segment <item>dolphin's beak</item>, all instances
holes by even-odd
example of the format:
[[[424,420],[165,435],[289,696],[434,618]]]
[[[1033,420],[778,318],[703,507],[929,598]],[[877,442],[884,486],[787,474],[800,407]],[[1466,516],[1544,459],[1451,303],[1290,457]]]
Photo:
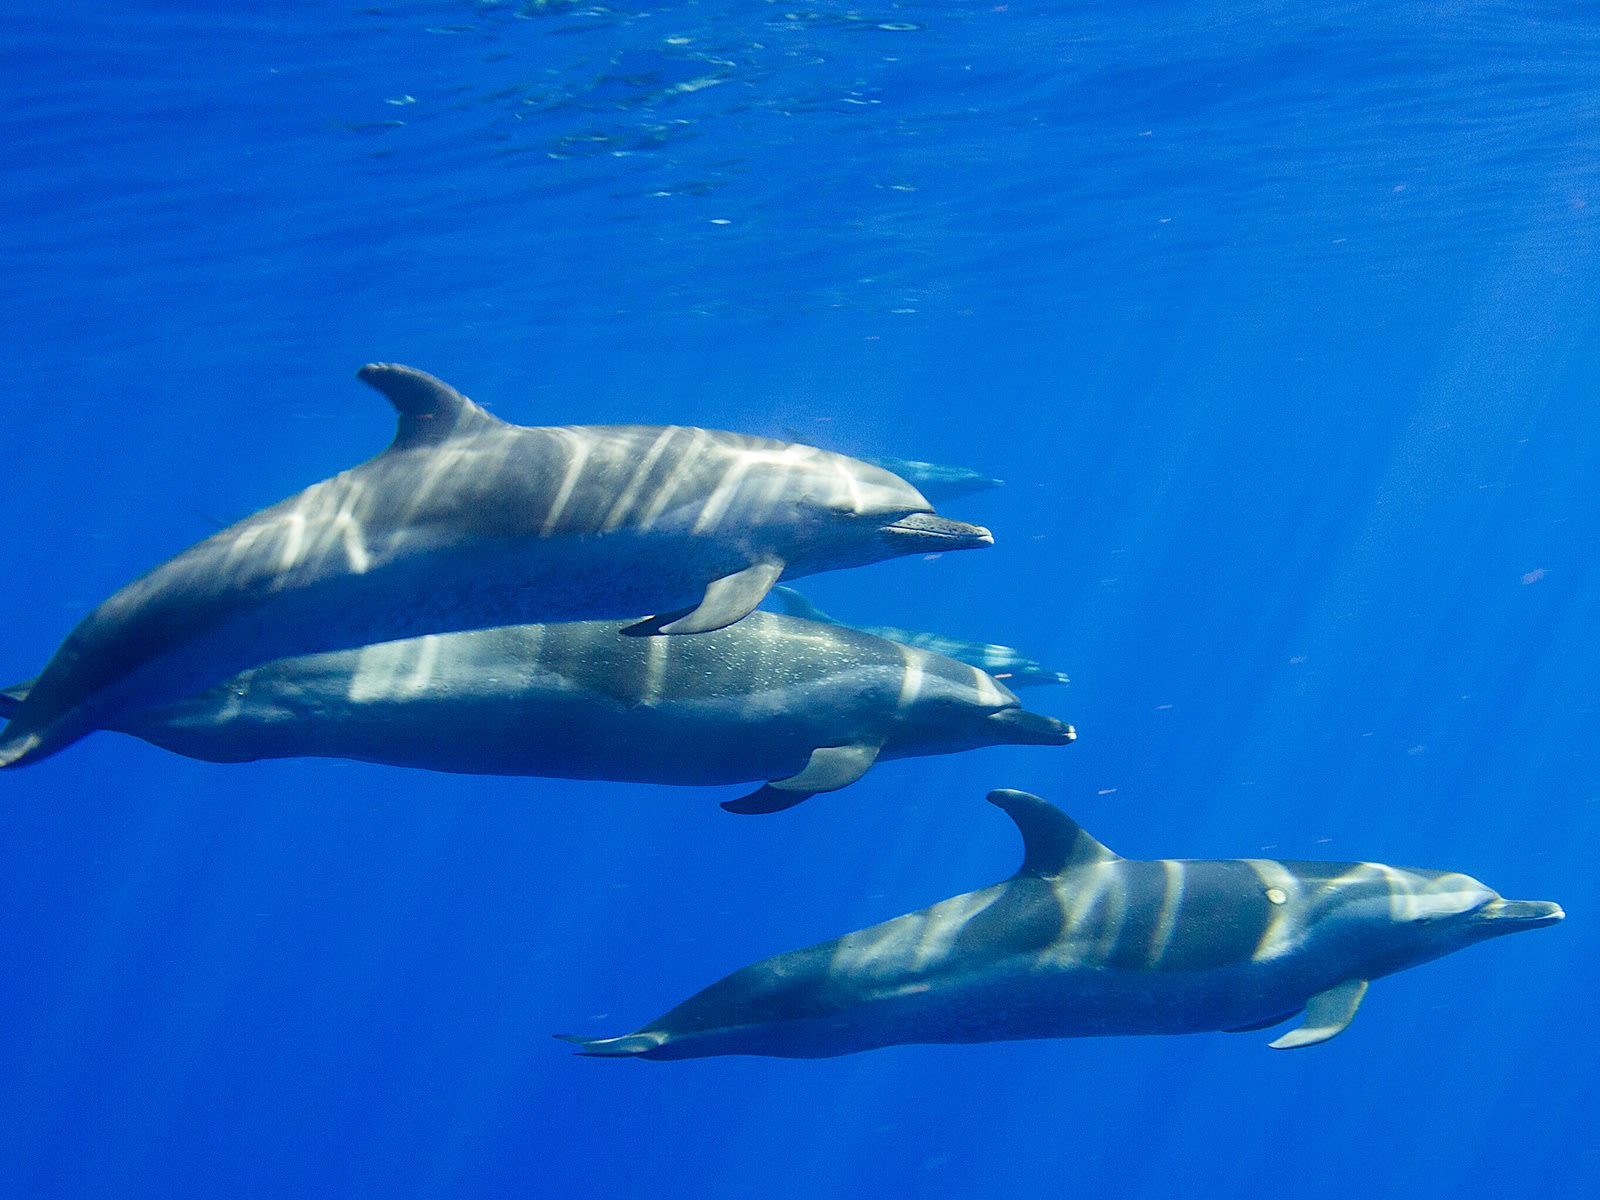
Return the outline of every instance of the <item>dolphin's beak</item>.
[[[910,540],[918,544],[917,548],[933,553],[993,545],[994,539],[989,530],[979,526],[944,518],[932,513],[912,513],[881,526],[880,532],[892,541]]]
[[[1073,742],[1077,736],[1073,726],[1054,718],[1017,707],[1010,707],[990,714],[987,720],[1004,728],[1005,744],[1026,745],[1064,745]]]
[[[1564,920],[1564,910],[1557,903],[1542,901],[1520,901],[1497,899],[1483,906],[1475,915],[1476,920],[1504,926],[1504,932],[1508,932],[1551,925]]]

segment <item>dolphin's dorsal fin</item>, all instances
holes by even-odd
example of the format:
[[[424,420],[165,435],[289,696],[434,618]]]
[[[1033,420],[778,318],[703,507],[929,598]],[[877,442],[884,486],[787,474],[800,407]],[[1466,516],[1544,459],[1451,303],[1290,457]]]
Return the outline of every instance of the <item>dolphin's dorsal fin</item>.
[[[1304,1022],[1298,1027],[1281,1036],[1269,1044],[1271,1048],[1297,1048],[1318,1044],[1332,1038],[1345,1029],[1353,1019],[1368,988],[1368,981],[1364,979],[1352,979],[1336,985],[1311,997],[1306,1005]]]
[[[988,793],[988,801],[1003,809],[1016,823],[1024,841],[1024,861],[1017,875],[1054,876],[1071,867],[1119,861],[1120,857],[1103,845],[1063,812],[1035,795],[1011,789],[999,789]]]
[[[772,594],[784,614],[824,624],[841,625],[842,622],[821,610],[806,596],[794,588],[779,584],[772,589]]]
[[[399,364],[373,363],[362,367],[357,376],[387,397],[399,415],[397,431],[391,450],[438,444],[482,424],[504,424],[471,400],[440,380],[420,370]]]

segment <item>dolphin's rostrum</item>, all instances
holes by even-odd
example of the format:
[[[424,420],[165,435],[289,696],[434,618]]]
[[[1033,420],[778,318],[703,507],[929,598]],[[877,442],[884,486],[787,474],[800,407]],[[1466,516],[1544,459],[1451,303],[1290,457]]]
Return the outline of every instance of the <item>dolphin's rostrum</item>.
[[[785,953],[736,971],[630,1035],[605,1038],[563,1035],[586,1055],[667,1059],[719,1055],[825,1057],[905,1043],[964,1043],[1037,1038],[1257,1030],[1305,1013],[1304,1023],[1271,1042],[1278,1049],[1312,1045],[1339,1034],[1352,1020],[1370,981],[1493,937],[1560,922],[1564,913],[1554,902],[1506,900],[1465,874],[1381,865],[1263,860],[1129,860],[1112,853],[1058,809],[1027,793],[1000,789],[988,798],[1012,817],[1024,838],[1024,861],[1018,873],[1002,882],[809,948]]]

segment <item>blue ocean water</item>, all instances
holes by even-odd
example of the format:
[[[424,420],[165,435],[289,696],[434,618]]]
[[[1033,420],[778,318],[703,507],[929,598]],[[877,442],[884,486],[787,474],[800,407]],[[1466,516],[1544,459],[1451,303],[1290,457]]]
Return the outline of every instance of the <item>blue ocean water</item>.
[[[1079,743],[884,764],[855,787],[761,820],[717,809],[735,791],[441,776],[324,760],[216,767],[103,733],[0,784],[0,1197],[576,1196],[965,1197],[1065,1189],[1090,1194],[1585,1196],[1600,1183],[1593,1105],[1600,710],[1600,33],[1578,3],[884,4],[478,2],[14,4],[0,17],[0,348],[6,368],[3,682],[33,675],[80,616],[124,582],[216,528],[376,452],[393,434],[389,407],[352,377],[367,360],[412,362],[515,421],[693,423],[987,469],[1007,486],[943,508],[995,528],[995,548],[818,577],[807,590],[836,615],[1017,645],[1073,677],[1029,702],[1078,725]],[[1038,791],[1127,855],[1368,859],[1465,870],[1512,897],[1560,900],[1569,920],[1377,982],[1351,1029],[1324,1047],[1279,1054],[1258,1034],[897,1048],[820,1062],[728,1058],[656,1064],[575,1059],[550,1033],[624,1033],[745,962],[836,935],[1004,877],[1019,861],[1015,830],[981,798],[996,785]]]

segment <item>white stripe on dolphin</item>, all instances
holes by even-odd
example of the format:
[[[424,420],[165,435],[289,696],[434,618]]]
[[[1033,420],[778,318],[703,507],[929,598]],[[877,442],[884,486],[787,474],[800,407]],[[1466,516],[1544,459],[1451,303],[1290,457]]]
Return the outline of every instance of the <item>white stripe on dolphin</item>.
[[[818,945],[776,956],[734,972],[632,1034],[607,1038],[562,1035],[589,1056],[667,1059],[736,1054],[802,1058],[835,1056],[889,1045],[1264,1029],[1305,1011],[1305,1023],[1270,1044],[1279,1049],[1317,1044],[1339,1034],[1352,1019],[1370,981],[1496,936],[1555,923],[1564,917],[1558,904],[1507,900],[1467,875],[1363,863],[1280,862],[1271,860],[1127,860],[1115,855],[1054,806],[1026,793],[1001,789],[988,797],[1015,820],[1024,840],[1024,864],[1011,879]]]
[[[852,631],[758,611],[731,627],[690,638],[623,637],[615,623],[587,622],[518,626],[429,636],[263,664],[188,699],[128,715],[115,728],[176,752],[215,762],[298,756],[338,757],[461,773],[549,776],[696,785],[776,780],[752,795],[724,805],[736,812],[769,812],[854,782],[877,760],[954,752],[1000,744],[1064,745],[1074,739],[1070,725],[1023,709],[1014,695],[976,668]],[[21,685],[0,694],[0,714],[27,693]],[[910,696],[906,679],[920,681]]]
[[[69,634],[0,738],[0,767],[33,762],[137,709],[177,700],[263,661],[424,634],[536,621],[651,617],[636,628],[641,633],[702,633],[733,623],[753,609],[776,579],[871,563],[898,556],[991,544],[987,530],[934,516],[919,492],[887,471],[827,451],[743,435],[687,428],[630,426],[522,427],[499,420],[444,383],[410,367],[373,363],[359,376],[387,396],[399,414],[397,437],[383,453],[205,539],[111,596]]]

